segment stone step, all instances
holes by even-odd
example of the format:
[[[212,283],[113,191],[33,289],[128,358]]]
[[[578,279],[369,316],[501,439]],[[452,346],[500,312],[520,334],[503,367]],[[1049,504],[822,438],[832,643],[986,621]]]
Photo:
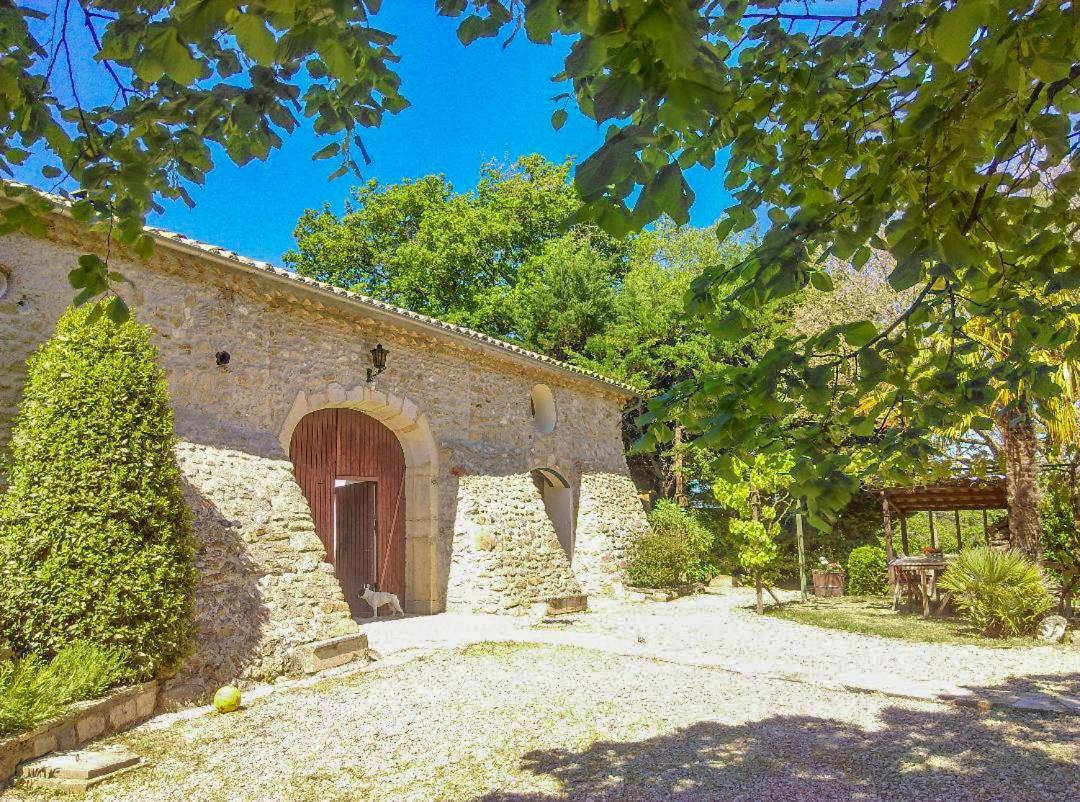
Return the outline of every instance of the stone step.
[[[138,767],[142,762],[141,757],[124,747],[117,746],[91,750],[81,750],[52,754],[21,766],[17,774],[29,787],[48,788],[74,792],[82,792],[97,784],[118,774]]]
[[[310,674],[345,664],[357,659],[366,658],[368,650],[368,640],[366,635],[362,633],[353,634],[308,644],[298,649],[301,668],[306,673]]]
[[[554,616],[573,613],[582,612],[588,609],[588,595],[581,594],[547,599],[533,605],[538,609],[542,607],[544,616]]]

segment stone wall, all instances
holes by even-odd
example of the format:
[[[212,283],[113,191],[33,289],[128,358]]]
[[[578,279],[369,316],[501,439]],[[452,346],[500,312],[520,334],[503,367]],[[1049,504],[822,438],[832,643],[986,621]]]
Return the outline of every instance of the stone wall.
[[[194,620],[194,651],[177,674],[164,683],[161,704],[168,706],[208,697],[220,685],[235,680],[263,680],[300,671],[300,646],[358,632],[322,544],[315,532],[308,505],[292,475],[292,466],[273,439],[259,438],[257,433],[235,432],[202,417],[182,412],[176,424],[181,438],[175,450],[184,479],[185,497],[193,515],[198,576]],[[213,444],[185,439],[213,440]]]
[[[530,604],[537,601],[579,595],[581,589],[544,507],[540,493],[529,474],[515,474],[506,476],[462,476],[458,482],[458,500],[447,599],[447,609],[463,609],[485,612],[526,612]]]
[[[581,476],[576,539],[574,555],[575,572],[581,580],[583,590],[588,594],[605,594],[615,592],[621,587],[628,549],[631,542],[648,530],[648,521],[632,480],[626,474],[604,473],[588,473]]]
[[[263,676],[286,669],[303,639],[332,637],[349,626],[338,587],[322,556],[285,453],[297,399],[315,399],[322,405],[352,406],[383,421],[406,445],[406,602],[414,612],[434,612],[445,607],[453,563],[483,563],[469,530],[476,516],[522,515],[496,533],[502,543],[481,596],[513,605],[539,594],[556,596],[575,591],[575,583],[600,590],[612,587],[629,538],[641,528],[643,513],[627,471],[621,437],[622,390],[455,332],[439,332],[402,316],[201,253],[186,253],[163,241],[149,263],[129,259],[113,250],[113,265],[135,285],[123,291],[138,319],[152,328],[177,415],[178,451],[201,545],[198,626],[202,655],[173,684],[179,695],[194,677]],[[73,294],[65,277],[80,253],[101,247],[73,222],[55,217],[45,240],[16,235],[0,237],[0,268],[7,276],[0,314],[0,454],[5,448],[25,373],[25,358],[48,336]],[[543,506],[528,474],[540,466],[567,476],[579,501],[577,554],[571,575],[550,525],[542,525]],[[556,406],[556,428],[545,434],[534,423],[529,396],[537,383],[549,386]],[[379,341],[390,351],[385,371],[372,386],[365,383],[370,351]],[[486,512],[475,500],[507,495]],[[539,582],[520,590],[520,576],[536,573]],[[228,365],[218,365],[217,353],[229,352]],[[423,452],[423,465],[407,456]]]

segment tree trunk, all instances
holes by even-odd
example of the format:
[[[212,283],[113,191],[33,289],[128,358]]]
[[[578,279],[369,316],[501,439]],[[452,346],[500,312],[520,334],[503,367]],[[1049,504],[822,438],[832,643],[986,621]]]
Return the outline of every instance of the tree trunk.
[[[1031,559],[1041,564],[1042,560],[1038,450],[1038,442],[1034,423],[1025,406],[1009,410],[998,419],[1003,435],[1009,516],[1009,533],[1012,547],[1021,550]]]
[[[762,571],[759,569],[754,572],[756,595],[756,610],[759,615],[764,615],[763,598],[763,594]]]
[[[683,429],[682,424],[676,423],[674,427],[673,458],[673,471],[675,490],[674,496],[678,505],[684,508],[689,507],[689,498],[686,491],[686,482],[684,470]]]

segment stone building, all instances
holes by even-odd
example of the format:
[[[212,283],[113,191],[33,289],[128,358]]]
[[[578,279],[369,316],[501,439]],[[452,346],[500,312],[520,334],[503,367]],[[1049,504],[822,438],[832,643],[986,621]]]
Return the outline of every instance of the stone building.
[[[199,697],[221,679],[269,677],[294,670],[304,645],[356,632],[355,618],[371,614],[358,596],[364,582],[397,594],[408,613],[433,613],[447,608],[518,613],[534,602],[616,590],[628,542],[646,527],[645,515],[626,467],[619,418],[632,389],[482,334],[349,293],[172,233],[157,232],[155,254],[145,262],[114,254],[113,264],[133,285],[127,293],[138,320],[151,326],[172,394],[178,440],[176,450],[199,544],[195,653],[170,686],[175,699]],[[0,452],[5,451],[25,372],[25,359],[51,332],[72,294],[65,277],[79,255],[102,244],[63,215],[55,215],[44,239],[10,234],[0,240]],[[374,370],[372,349],[385,348],[385,370]]]

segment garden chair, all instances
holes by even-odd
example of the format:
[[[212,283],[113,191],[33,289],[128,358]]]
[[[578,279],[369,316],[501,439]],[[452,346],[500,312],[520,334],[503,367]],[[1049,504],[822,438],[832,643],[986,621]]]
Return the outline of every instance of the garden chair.
[[[894,566],[890,566],[890,583],[892,590],[892,607],[894,610],[899,608],[899,602],[902,594],[908,603],[913,601],[915,593],[915,586],[918,582],[918,578],[900,568]]]

